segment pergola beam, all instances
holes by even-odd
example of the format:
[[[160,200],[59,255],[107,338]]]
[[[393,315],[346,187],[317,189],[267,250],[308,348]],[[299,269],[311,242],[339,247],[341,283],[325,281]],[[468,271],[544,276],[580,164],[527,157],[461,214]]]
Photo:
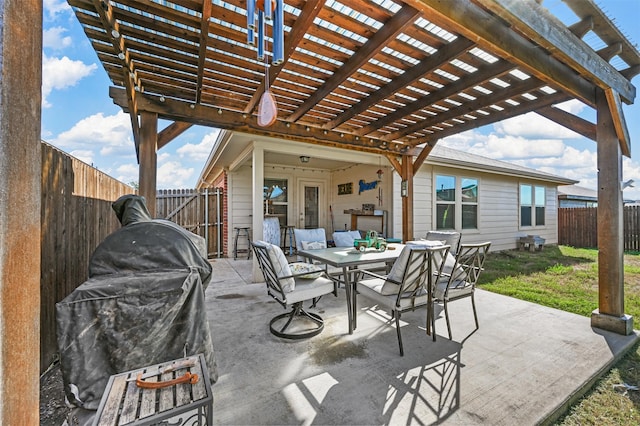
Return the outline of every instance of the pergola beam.
[[[398,155],[417,155],[420,151],[403,144],[361,137],[345,133],[323,130],[295,123],[286,123],[279,121],[268,127],[258,126],[256,117],[247,114],[179,101],[168,98],[163,100],[159,97],[147,94],[139,93],[137,99],[137,106],[139,111],[157,114],[159,118],[206,126],[291,140],[303,141],[320,145],[350,149],[379,154],[394,153]],[[123,88],[111,87],[109,95],[117,105],[126,110],[128,106]]]
[[[599,56],[593,55],[590,48],[563,25],[543,7],[533,1],[517,0],[475,0],[480,4],[495,13],[507,22],[512,29],[522,33],[580,74],[593,81],[594,84],[604,90],[610,88],[614,90],[628,103],[633,103],[636,94],[635,87],[626,79],[610,64]]]
[[[609,88],[604,91],[611,115],[616,134],[618,138],[622,154],[628,157],[631,157],[630,148],[630,139],[623,111],[619,94],[611,88]]]
[[[296,111],[286,119],[292,122],[296,121],[317,104],[374,56],[378,53],[382,46],[386,45],[390,40],[395,39],[400,32],[408,25],[412,25],[415,19],[419,16],[419,12],[410,6],[405,5],[385,23],[385,25],[380,29],[361,47],[337,70],[310,96],[300,105]]]
[[[543,49],[517,33],[500,18],[489,13],[470,0],[445,1],[435,0],[406,0],[413,5],[422,9],[426,13],[430,13],[446,23],[447,27],[467,38],[476,42],[482,48],[516,64],[529,72],[552,87],[558,87],[590,106],[595,107],[594,85],[575,72],[568,66],[551,56]]]
[[[136,97],[138,85],[134,80],[134,76],[133,69],[130,58],[119,29],[119,25],[114,16],[113,9],[110,3],[97,0],[93,0],[94,6],[98,12],[99,17],[114,48],[115,55],[118,56],[122,63],[122,78],[127,91],[127,98],[130,120],[132,126],[133,138],[137,156],[139,157],[140,135],[140,125],[138,119],[138,113],[136,103]]]
[[[582,118],[552,106],[546,106],[535,110],[536,113],[569,129],[585,137],[594,141],[597,141],[596,129],[596,125]]]
[[[191,123],[178,121],[174,122],[158,133],[157,142],[157,150],[161,149],[185,131],[192,127]]]

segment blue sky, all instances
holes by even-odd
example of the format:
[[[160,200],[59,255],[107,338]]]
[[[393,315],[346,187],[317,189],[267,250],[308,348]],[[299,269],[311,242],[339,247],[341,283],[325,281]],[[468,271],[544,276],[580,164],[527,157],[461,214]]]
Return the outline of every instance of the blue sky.
[[[128,116],[112,103],[108,95],[109,81],[106,74],[75,16],[65,0],[44,0],[43,33],[43,66],[42,139],[126,183],[138,181],[138,169]],[[596,142],[584,138],[536,114],[532,113],[448,138],[440,143],[455,148],[533,168],[579,181],[580,186],[597,189]],[[158,152],[158,188],[193,188],[217,135],[217,129],[194,126]],[[631,140],[632,159],[623,159],[624,180],[633,179],[636,187],[625,189],[625,199],[640,199],[640,76],[632,81],[639,90],[634,105],[623,106]],[[640,0],[599,0],[599,5],[637,47],[640,42],[640,28],[637,21],[640,14]],[[543,5],[567,24],[575,23],[576,17],[566,14],[566,7],[561,0],[544,0]],[[560,107],[595,123],[595,111],[576,101],[572,101]],[[603,47],[602,42],[587,36],[586,41],[598,48]],[[158,129],[164,128],[168,123],[161,122]]]

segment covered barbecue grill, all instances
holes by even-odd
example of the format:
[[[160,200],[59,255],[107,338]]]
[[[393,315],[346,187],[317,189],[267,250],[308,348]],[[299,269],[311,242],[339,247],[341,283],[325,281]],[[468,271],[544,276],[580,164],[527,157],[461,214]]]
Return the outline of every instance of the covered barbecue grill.
[[[112,204],[123,227],[106,238],[93,253],[89,267],[89,278],[56,306],[56,315],[61,367],[67,399],[78,407],[93,410],[97,408],[110,375],[145,366],[201,353],[205,356],[212,383],[217,380],[217,370],[204,301],[204,292],[211,278],[212,268],[207,258],[203,239],[168,221],[150,218],[143,197],[127,194]]]

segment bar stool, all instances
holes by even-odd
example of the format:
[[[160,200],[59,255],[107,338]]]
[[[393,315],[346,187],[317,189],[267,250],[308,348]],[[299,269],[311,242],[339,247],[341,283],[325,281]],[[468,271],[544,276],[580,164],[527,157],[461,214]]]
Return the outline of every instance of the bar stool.
[[[247,252],[247,259],[250,259],[251,255],[250,227],[234,227],[235,232],[234,247],[234,260],[237,259],[238,252],[242,253]],[[246,236],[247,240],[247,249],[238,249],[238,240],[241,235]]]
[[[289,256],[292,256],[295,248],[294,231],[295,226],[291,225],[281,226],[282,237],[281,238],[282,244],[282,248],[286,253],[287,247],[289,252]]]

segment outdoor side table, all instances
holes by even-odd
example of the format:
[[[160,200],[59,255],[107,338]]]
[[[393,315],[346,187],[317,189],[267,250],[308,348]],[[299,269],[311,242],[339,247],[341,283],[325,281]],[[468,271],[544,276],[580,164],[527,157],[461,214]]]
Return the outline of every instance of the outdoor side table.
[[[167,420],[172,418],[171,425],[212,425],[212,410],[213,400],[207,366],[203,354],[192,356],[110,376],[93,423],[94,426],[119,425],[135,425],[168,424]],[[169,381],[183,376],[186,372],[197,374],[199,379],[195,384],[183,383],[157,389],[139,388],[136,383],[136,378],[140,372],[147,376],[144,380],[148,382]],[[169,367],[179,365],[192,364],[191,366],[176,369],[173,371],[161,373]]]

